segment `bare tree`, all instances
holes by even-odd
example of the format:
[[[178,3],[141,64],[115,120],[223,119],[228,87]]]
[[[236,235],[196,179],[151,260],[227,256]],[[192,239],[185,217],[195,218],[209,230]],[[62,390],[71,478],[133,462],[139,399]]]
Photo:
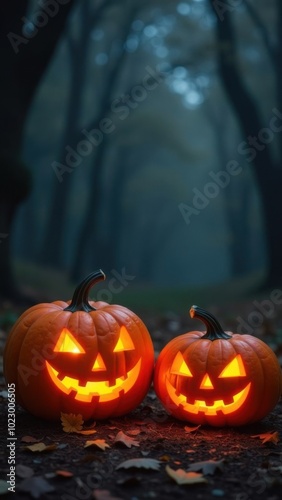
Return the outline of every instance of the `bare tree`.
[[[30,106],[39,82],[45,71],[50,61],[63,30],[74,0],[70,0],[66,4],[53,3],[54,9],[50,8],[49,1],[42,0],[30,20],[26,18],[29,4],[27,0],[15,0],[11,2],[2,2],[0,8],[0,22],[2,37],[0,48],[2,66],[4,73],[0,80],[1,118],[0,150],[1,180],[0,232],[4,235],[0,247],[0,296],[11,299],[22,299],[17,289],[11,263],[11,251],[10,246],[14,216],[19,202],[27,196],[30,188],[30,175],[28,170],[21,161],[21,152],[24,127]]]

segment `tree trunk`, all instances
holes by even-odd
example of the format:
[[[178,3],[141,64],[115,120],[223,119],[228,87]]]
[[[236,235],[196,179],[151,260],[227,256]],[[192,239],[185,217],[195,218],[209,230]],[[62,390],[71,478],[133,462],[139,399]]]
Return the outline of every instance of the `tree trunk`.
[[[29,1],[15,0],[0,6],[0,25],[3,36],[0,48],[0,55],[5,74],[0,80],[1,118],[0,151],[1,181],[1,223],[0,232],[5,235],[0,244],[0,269],[1,273],[0,290],[0,296],[10,299],[18,299],[20,295],[17,290],[12,270],[10,246],[13,220],[18,203],[29,193],[30,175],[20,159],[22,144],[23,131],[26,118],[32,99],[40,79],[44,72],[50,60],[62,31],[69,12],[74,0],[70,0],[67,5],[61,6],[57,15],[49,19],[42,6],[40,13],[48,21],[45,26],[38,29],[33,38],[24,37],[22,29],[24,23],[22,19],[26,14]]]
[[[218,58],[219,72],[223,86],[236,114],[246,145],[241,154],[246,155],[246,161],[252,163],[261,197],[261,201],[264,214],[265,232],[268,254],[268,267],[267,286],[275,286],[282,283],[282,263],[280,250],[282,243],[281,210],[280,194],[282,181],[282,171],[275,163],[268,144],[263,144],[257,139],[255,144],[251,145],[252,151],[250,151],[247,141],[257,138],[258,132],[269,124],[262,122],[258,108],[244,83],[236,62],[236,42],[230,12],[226,10],[223,21],[217,20]],[[210,0],[211,7],[215,3]]]

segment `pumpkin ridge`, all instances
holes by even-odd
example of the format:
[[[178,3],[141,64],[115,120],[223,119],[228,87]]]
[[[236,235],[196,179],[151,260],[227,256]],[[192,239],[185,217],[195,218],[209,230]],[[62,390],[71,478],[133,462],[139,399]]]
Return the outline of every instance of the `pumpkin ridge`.
[[[265,349],[262,341],[256,337],[251,337],[248,335],[244,335],[244,340],[247,345],[251,348],[256,355],[262,370],[264,387],[265,387],[267,378],[267,374],[269,373],[269,369],[266,370],[266,362],[268,367],[270,361],[273,366],[276,357],[274,353]],[[258,347],[264,350],[266,355],[263,360],[257,350]],[[254,418],[257,419],[257,415],[260,415],[261,411],[261,406],[257,409]],[[280,397],[281,391],[281,385],[280,387],[279,393],[276,396],[277,403]],[[272,399],[274,399],[275,394],[272,392]],[[269,392],[266,392],[266,395],[269,395]],[[261,401],[261,405],[263,404],[263,401]],[[281,370],[279,374],[281,375]],[[264,393],[264,391],[261,392]],[[281,381],[281,376],[280,378]],[[271,387],[272,389],[272,384]]]

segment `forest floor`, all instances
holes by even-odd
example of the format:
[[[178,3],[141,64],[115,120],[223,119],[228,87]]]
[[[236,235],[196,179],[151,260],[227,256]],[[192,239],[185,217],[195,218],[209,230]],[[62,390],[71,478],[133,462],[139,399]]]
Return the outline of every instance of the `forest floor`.
[[[141,406],[129,415],[104,421],[86,422],[83,427],[97,432],[90,436],[64,432],[61,422],[54,423],[37,419],[18,407],[16,413],[16,483],[14,499],[34,498],[70,500],[84,500],[92,498],[99,500],[183,499],[188,497],[203,500],[219,497],[230,500],[245,500],[254,499],[281,500],[282,475],[282,400],[277,406],[262,422],[238,428],[214,428],[195,425],[177,420],[165,413],[152,388]],[[236,331],[237,322],[250,326],[255,317],[254,312],[266,306],[260,317],[256,314],[258,327],[252,332],[270,345],[282,363],[282,307],[272,304],[269,293],[258,298],[255,304],[253,298],[226,304],[222,307],[211,305],[209,310],[218,316],[226,330]],[[200,327],[187,316],[167,312],[162,314],[149,314],[142,316],[152,336],[157,356],[164,345],[174,336]],[[0,377],[0,408],[2,420],[0,459],[1,467],[0,495],[6,498],[8,466],[7,459],[7,394],[2,373]],[[21,311],[7,307],[0,311],[0,355],[3,349],[10,325]],[[103,449],[96,446],[84,447],[88,440],[98,440]],[[127,468],[124,462],[131,459],[138,459],[134,467]],[[194,473],[187,474],[179,472],[172,474],[179,469]],[[183,480],[187,484],[177,484]]]

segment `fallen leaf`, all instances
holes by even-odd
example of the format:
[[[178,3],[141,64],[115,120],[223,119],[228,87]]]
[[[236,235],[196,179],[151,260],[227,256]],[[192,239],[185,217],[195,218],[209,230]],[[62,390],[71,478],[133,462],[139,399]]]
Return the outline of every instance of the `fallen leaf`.
[[[272,442],[276,445],[279,441],[279,434],[277,431],[273,431],[273,432],[264,433],[251,436],[252,438],[256,438],[257,437],[261,439],[263,444],[267,442]]]
[[[209,460],[207,461],[197,462],[193,464],[189,465],[188,470],[196,472],[202,470],[203,474],[206,475],[213,475],[217,469],[218,470],[223,471],[224,466],[223,465],[224,460],[215,461],[213,460]]]
[[[271,471],[277,471],[281,473],[282,475],[282,465],[278,465],[280,466],[275,466],[271,467]]]
[[[82,430],[84,421],[81,414],[76,415],[71,413],[72,414],[61,413],[61,421],[63,429],[64,432],[69,433],[74,433]]]
[[[104,439],[99,439],[95,440],[90,440],[85,442],[84,448],[86,448],[90,446],[95,446],[103,450],[103,452],[106,448],[110,448],[110,447],[106,442]]]
[[[139,447],[139,442],[132,438],[128,436],[124,433],[121,430],[116,436],[114,442],[117,443],[121,443],[125,445],[126,447],[130,448],[133,446]]]
[[[25,436],[21,438],[21,442],[30,443],[34,443],[38,442],[43,438],[39,439],[35,438],[31,436]]]
[[[29,493],[32,497],[36,499],[47,493],[55,492],[55,488],[49,483],[41,476],[33,476],[35,477],[28,478],[23,481],[18,485],[17,484],[17,488],[21,491]]]
[[[174,470],[167,465],[165,469],[168,475],[179,485],[190,485],[198,483],[207,483],[207,481],[203,476],[202,474],[194,472],[186,472],[182,469],[180,469]]]
[[[130,459],[123,462],[119,464],[116,468],[116,470],[124,468],[125,469],[133,468],[133,467],[137,468],[141,468],[155,470],[159,470],[161,462],[159,460],[147,458],[136,458],[134,459]]]
[[[15,470],[17,476],[23,479],[28,478],[34,475],[34,470],[31,468],[27,466],[21,464],[17,464]]]
[[[191,433],[196,431],[202,426],[200,425],[196,426],[190,427],[189,426],[185,426],[184,429],[187,433]]]
[[[79,430],[73,432],[75,432],[82,435],[91,435],[97,432],[96,430],[92,429],[88,429],[86,430]]]
[[[139,429],[131,429],[133,430],[129,430],[126,432],[130,435],[135,436],[140,434],[141,432],[141,430]]]
[[[73,473],[69,471],[65,470],[56,470],[55,473],[57,476],[68,478],[69,477],[73,477]]]
[[[54,451],[57,447],[57,445],[55,444],[45,445],[45,444],[41,442],[42,443],[36,443],[32,445],[26,446],[25,445],[24,449],[27,450],[34,452],[45,452]]]
[[[97,489],[93,491],[93,496],[95,500],[123,500],[115,496],[112,496],[111,492],[107,490],[103,490]]]

